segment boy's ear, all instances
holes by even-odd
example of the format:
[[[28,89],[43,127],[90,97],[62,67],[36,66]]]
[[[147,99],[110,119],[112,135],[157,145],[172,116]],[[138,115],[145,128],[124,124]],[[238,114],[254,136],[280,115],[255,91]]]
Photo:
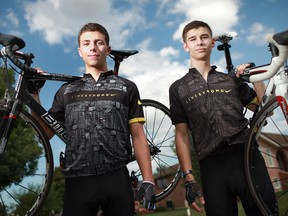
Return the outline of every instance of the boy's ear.
[[[81,58],[82,58],[82,54],[80,48],[78,46],[78,53]]]
[[[212,48],[216,47],[215,46],[215,41],[216,40],[212,39]]]
[[[187,44],[185,42],[181,45],[183,45],[183,49],[187,52],[189,52],[189,50]]]
[[[107,49],[107,56],[110,55],[111,50],[111,46],[108,46]]]

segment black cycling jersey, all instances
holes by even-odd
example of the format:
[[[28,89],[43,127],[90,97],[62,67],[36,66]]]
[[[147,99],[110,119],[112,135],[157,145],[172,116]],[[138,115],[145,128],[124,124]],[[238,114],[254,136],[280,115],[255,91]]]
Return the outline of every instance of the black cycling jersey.
[[[144,117],[139,94],[137,87],[134,83],[124,78],[114,75],[112,71],[101,74],[97,82],[90,74],[84,74],[84,77],[71,83],[64,84],[58,91],[55,96],[52,107],[49,111],[54,118],[64,123],[67,140],[66,151],[65,149],[66,173],[66,177],[97,175],[119,169],[125,166],[129,162],[132,150],[130,139],[129,124],[135,122],[144,122]]]
[[[183,123],[187,123],[192,135],[195,146],[200,160],[201,160],[214,151],[220,148],[224,141],[230,145],[235,144],[244,144],[247,133],[248,121],[243,114],[244,107],[256,97],[256,93],[248,84],[236,82],[236,77],[235,79],[230,75],[216,71],[216,67],[214,65],[208,75],[207,83],[200,73],[194,68],[190,69],[188,73],[171,85],[169,90],[170,100],[170,107],[172,122],[174,124]]]

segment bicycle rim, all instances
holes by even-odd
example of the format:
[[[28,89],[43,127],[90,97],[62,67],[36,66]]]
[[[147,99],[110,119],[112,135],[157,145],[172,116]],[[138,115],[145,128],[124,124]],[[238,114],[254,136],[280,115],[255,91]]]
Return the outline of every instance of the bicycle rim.
[[[33,216],[38,214],[46,199],[52,182],[53,170],[53,159],[50,144],[45,135],[43,135],[43,130],[39,129],[39,125],[28,112],[22,111],[16,121],[11,134],[3,157],[0,164],[0,173],[1,177],[0,182],[0,215],[6,216],[19,215],[26,215]],[[3,106],[0,105],[0,116],[3,117]]]
[[[258,142],[260,151],[264,159],[270,177],[270,181],[264,184],[272,184],[275,191],[276,197],[278,203],[279,215],[288,215],[288,128],[286,120],[278,103],[276,98],[274,98],[261,109],[252,123],[245,152],[245,168],[248,184],[251,191],[252,195],[258,206],[264,215],[273,215],[266,202],[265,192],[261,191],[261,188],[258,183],[259,176],[256,176],[255,171],[257,165],[254,161],[254,153],[257,149],[254,145],[255,140]],[[262,181],[263,183],[263,179],[259,179]]]
[[[156,197],[157,202],[162,200],[168,196],[174,189],[179,181],[180,177],[180,171],[179,164],[176,153],[175,148],[175,128],[171,121],[169,109],[164,105],[156,101],[148,99],[143,99],[142,103],[145,119],[144,127],[144,131],[146,135],[150,150],[150,156],[152,165],[152,169],[155,183]],[[138,166],[135,161],[128,164],[128,169],[135,172],[140,182],[143,180]]]

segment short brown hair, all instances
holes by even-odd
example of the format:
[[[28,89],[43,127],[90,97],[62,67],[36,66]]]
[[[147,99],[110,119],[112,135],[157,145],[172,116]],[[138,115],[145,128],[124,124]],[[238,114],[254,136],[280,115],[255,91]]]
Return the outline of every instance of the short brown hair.
[[[84,25],[80,30],[78,34],[78,44],[80,47],[80,38],[83,33],[91,31],[91,32],[96,31],[97,31],[101,33],[105,36],[105,41],[108,46],[109,46],[109,44],[110,40],[109,35],[106,29],[101,25],[97,23],[88,23]]]
[[[182,35],[182,39],[185,44],[185,40],[188,32],[189,31],[192,29],[197,29],[201,27],[207,28],[209,31],[212,38],[212,31],[209,25],[206,23],[202,21],[195,20],[191,22],[186,25],[183,30]]]

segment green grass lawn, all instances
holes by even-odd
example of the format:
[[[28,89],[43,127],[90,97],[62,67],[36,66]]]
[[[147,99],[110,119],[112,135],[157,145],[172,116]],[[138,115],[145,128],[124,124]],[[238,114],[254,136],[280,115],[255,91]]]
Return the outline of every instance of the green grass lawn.
[[[163,211],[158,211],[148,214],[138,214],[136,215],[143,216],[187,216],[187,210],[186,208],[182,208],[180,209],[169,210]],[[287,212],[288,204],[288,198],[287,194],[285,195],[278,199],[279,213],[280,216],[283,215],[285,215],[286,210]],[[238,202],[238,210],[239,216],[245,216],[246,214],[244,212],[241,202]],[[191,209],[190,208],[190,212],[191,216],[205,216],[205,213],[198,213]],[[282,193],[277,194],[278,196],[284,192],[280,192]],[[285,192],[287,193],[287,191]]]
[[[148,214],[138,214],[136,215],[154,216],[187,216],[187,210],[186,208],[182,208],[180,209],[170,210],[162,211],[158,211]],[[203,213],[198,213],[195,211],[191,209],[190,210],[190,215],[193,216],[205,216],[205,212]],[[238,206],[239,212],[239,216],[245,216],[245,214],[242,206],[240,202],[239,202]]]

